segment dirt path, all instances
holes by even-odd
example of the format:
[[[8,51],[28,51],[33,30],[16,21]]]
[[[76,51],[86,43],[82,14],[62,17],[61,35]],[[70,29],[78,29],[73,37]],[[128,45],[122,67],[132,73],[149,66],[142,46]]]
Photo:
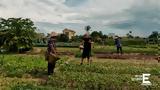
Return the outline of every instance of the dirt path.
[[[95,57],[98,58],[113,59],[128,59],[143,60],[156,60],[154,59],[158,56],[154,55],[148,55],[137,53],[128,53],[130,54],[126,53],[121,55],[115,53],[101,52],[95,52]],[[70,56],[74,56],[74,53],[70,52],[59,52],[59,55],[65,55]]]
[[[108,53],[102,52],[104,53],[97,53],[94,55],[98,58],[102,58],[111,59],[129,59],[142,60],[155,60],[156,56],[157,55],[146,55],[137,53],[133,53],[127,54],[126,53],[121,55],[117,54],[112,53],[114,54],[111,53]]]

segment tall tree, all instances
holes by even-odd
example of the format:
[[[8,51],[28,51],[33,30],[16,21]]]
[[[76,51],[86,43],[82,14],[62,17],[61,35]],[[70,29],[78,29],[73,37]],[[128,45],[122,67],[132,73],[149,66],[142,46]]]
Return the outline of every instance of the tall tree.
[[[27,19],[17,18],[11,18],[5,19],[1,18],[0,21],[0,35],[3,36],[3,40],[0,42],[2,43],[1,46],[2,46],[9,50],[10,51],[16,52],[17,51],[21,48],[29,48],[31,49],[33,45],[32,43],[32,39],[34,38],[36,31],[35,33],[36,27],[34,27],[34,25],[33,21],[29,20],[31,19],[25,18]]]
[[[157,44],[158,42],[158,38],[159,34],[158,31],[153,31],[151,35],[150,34],[149,39],[152,39],[154,42],[155,43]]]
[[[126,34],[127,38],[134,38],[133,34],[132,36],[132,31],[128,31],[130,32]]]
[[[103,33],[101,31],[97,32],[99,31],[93,31],[91,34],[91,36],[93,40],[93,41],[97,42],[101,42],[103,37]]]
[[[59,36],[58,34],[57,41],[62,42],[68,42],[69,41],[69,37],[65,34],[60,34]]]
[[[151,35],[150,34],[149,38],[157,39],[158,35],[159,35],[158,31],[153,31]]]
[[[85,26],[86,33],[87,31],[89,33],[90,30],[91,32],[91,27],[92,26],[89,25]]]

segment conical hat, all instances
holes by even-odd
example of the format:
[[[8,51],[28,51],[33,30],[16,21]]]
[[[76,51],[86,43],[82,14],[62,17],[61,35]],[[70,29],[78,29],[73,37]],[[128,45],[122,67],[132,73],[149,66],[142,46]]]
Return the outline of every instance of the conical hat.
[[[114,38],[114,39],[118,39],[120,37],[116,35]]]

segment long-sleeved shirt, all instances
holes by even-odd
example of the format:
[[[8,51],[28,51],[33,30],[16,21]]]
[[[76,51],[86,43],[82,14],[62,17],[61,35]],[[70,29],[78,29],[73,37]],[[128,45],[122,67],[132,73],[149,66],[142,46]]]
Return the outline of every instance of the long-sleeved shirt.
[[[48,39],[48,53],[54,53],[52,54],[56,53],[56,45],[55,41],[54,41],[50,39],[49,41]]]
[[[117,47],[121,47],[121,43],[120,39],[115,39],[115,44]]]

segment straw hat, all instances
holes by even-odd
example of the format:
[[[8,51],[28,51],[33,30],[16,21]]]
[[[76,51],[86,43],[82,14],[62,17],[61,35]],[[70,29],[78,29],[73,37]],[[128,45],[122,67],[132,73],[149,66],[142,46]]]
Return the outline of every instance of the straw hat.
[[[57,37],[57,33],[55,32],[51,32],[50,37]]]
[[[116,35],[114,38],[114,39],[118,39],[120,37]]]

